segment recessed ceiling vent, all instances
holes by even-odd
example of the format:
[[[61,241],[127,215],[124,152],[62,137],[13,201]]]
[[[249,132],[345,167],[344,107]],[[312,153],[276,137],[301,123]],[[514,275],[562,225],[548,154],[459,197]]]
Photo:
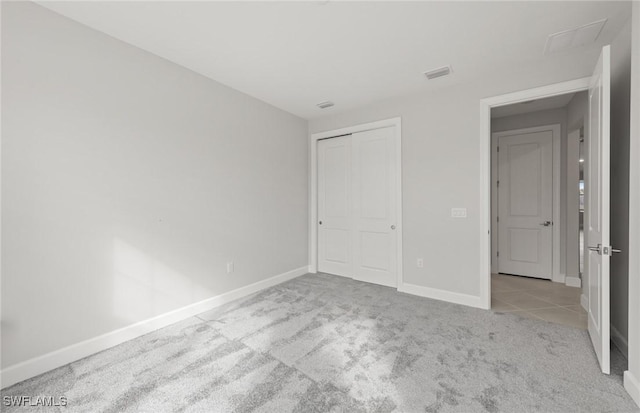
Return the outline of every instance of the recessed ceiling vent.
[[[317,104],[315,105],[321,109],[325,109],[334,106],[334,103],[330,101],[325,101]]]
[[[446,76],[452,73],[452,69],[451,66],[445,66],[439,68],[424,72],[425,77],[430,80],[440,77]]]
[[[544,54],[547,55],[587,45],[595,42],[600,34],[607,20],[606,18],[598,21],[594,22],[568,30],[549,35],[545,47]]]

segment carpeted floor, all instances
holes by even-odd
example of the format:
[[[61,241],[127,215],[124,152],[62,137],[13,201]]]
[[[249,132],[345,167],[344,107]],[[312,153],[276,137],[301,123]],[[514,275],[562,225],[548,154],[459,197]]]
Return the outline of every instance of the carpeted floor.
[[[639,411],[623,388],[621,376],[625,360],[614,351],[612,376],[601,375],[586,331],[507,314],[495,313],[398,293],[393,289],[322,274],[309,274],[131,341],[3,390],[1,395],[66,396],[69,404],[58,411],[73,412],[329,412],[625,412]],[[33,411],[27,408],[9,408],[3,405],[3,411]]]

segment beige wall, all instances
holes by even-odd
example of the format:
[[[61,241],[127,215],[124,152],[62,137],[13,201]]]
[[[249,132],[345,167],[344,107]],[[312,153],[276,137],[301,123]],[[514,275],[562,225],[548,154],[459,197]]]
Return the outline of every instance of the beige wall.
[[[308,163],[307,122],[160,58],[81,25],[32,3],[2,2],[2,363],[5,367],[220,294],[308,264]],[[226,275],[226,261],[235,261],[235,273]]]

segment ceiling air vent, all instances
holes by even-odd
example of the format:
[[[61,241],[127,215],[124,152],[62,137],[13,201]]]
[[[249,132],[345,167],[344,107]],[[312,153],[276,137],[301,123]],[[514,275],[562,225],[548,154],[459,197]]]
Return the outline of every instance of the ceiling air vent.
[[[424,72],[424,75],[430,80],[440,77],[446,76],[453,72],[452,71],[451,66],[445,66],[436,69]]]
[[[334,106],[334,103],[330,101],[326,101],[322,102],[315,105],[321,109],[325,109]]]
[[[603,19],[598,21],[587,24],[568,30],[549,35],[545,47],[544,54],[547,55],[554,53],[559,52],[593,43],[596,41],[608,19]]]

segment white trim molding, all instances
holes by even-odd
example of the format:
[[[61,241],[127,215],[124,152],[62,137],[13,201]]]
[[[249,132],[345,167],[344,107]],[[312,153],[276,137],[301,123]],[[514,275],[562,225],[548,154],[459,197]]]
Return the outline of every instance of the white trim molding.
[[[479,259],[480,269],[480,300],[482,304],[482,308],[489,309],[491,304],[491,194],[491,108],[532,100],[589,90],[590,77],[573,80],[492,97],[485,98],[480,100],[480,169],[479,173],[480,195],[480,255]]]
[[[583,293],[580,298],[580,303],[583,309],[588,312],[589,310],[588,297]]]
[[[304,266],[228,292],[201,301],[131,325],[63,348],[31,359],[6,368],[1,371],[1,381],[3,388],[65,365],[130,340],[230,302],[303,275],[308,272],[308,267]]]
[[[582,284],[580,278],[576,276],[566,276],[565,279],[565,285],[571,287],[581,288]]]
[[[479,296],[476,296],[443,290],[407,283],[401,283],[398,288],[398,292],[400,292],[414,295],[462,305],[484,309],[484,304]]]
[[[623,379],[625,389],[635,402],[640,407],[640,380],[633,375],[631,371],[628,370],[624,372]]]
[[[397,238],[397,287],[403,284],[403,248],[402,241],[403,237],[402,200],[402,141],[401,118],[397,117],[384,120],[347,127],[339,129],[310,134],[309,156],[310,166],[309,182],[310,192],[309,214],[310,218],[309,225],[309,273],[317,273],[317,224],[318,220],[317,181],[318,168],[317,161],[317,144],[318,140],[388,127],[394,127],[395,143],[395,156],[397,172],[396,177],[396,192],[395,197],[397,222],[396,226]]]

